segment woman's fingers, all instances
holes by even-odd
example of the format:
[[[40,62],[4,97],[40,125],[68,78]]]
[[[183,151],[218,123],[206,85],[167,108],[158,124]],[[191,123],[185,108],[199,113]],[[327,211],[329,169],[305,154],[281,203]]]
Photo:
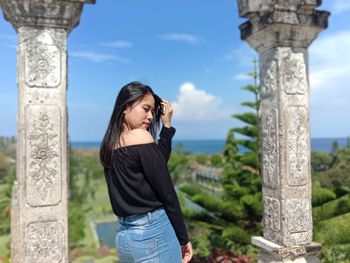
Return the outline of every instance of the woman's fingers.
[[[186,263],[190,261],[192,258],[192,247],[191,242],[188,242],[187,244],[182,247],[182,263]]]
[[[164,126],[167,127],[171,127],[171,121],[173,110],[170,104],[167,100],[163,100],[162,99],[161,104],[164,108],[164,110],[161,116],[161,120],[162,120]]]
[[[171,105],[170,104],[167,100],[162,100],[161,104],[164,108],[165,106],[165,114],[171,114],[173,110],[172,109]]]

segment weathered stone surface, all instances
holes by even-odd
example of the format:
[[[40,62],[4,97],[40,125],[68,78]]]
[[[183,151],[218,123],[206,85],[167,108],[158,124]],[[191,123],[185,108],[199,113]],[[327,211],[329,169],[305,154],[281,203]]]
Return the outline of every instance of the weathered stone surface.
[[[63,255],[65,250],[63,246],[64,239],[62,226],[56,221],[44,221],[39,222],[31,222],[26,228],[25,238],[26,244],[26,252],[25,250],[26,257],[25,262],[37,262],[58,263],[62,261]]]
[[[12,253],[12,257],[19,258],[19,262],[32,263],[41,262],[45,263],[68,262],[68,237],[67,204],[68,195],[67,190],[68,175],[67,170],[67,128],[66,95],[66,58],[66,40],[67,34],[64,29],[35,29],[28,27],[19,27],[18,68],[19,101],[18,120],[18,148],[17,177],[19,196],[19,229],[18,234],[19,243],[18,256]]]
[[[10,21],[18,33],[19,45],[17,51],[17,63],[19,94],[17,152],[17,179],[14,185],[11,212],[11,258],[13,263],[68,263],[67,186],[68,179],[67,148],[67,109],[66,105],[67,73],[67,34],[78,24],[84,3],[94,3],[94,0],[62,0],[58,1],[48,0],[0,0],[0,4],[6,19]]]
[[[285,247],[279,245],[265,239],[261,237],[252,237],[252,243],[261,249],[260,253],[258,255],[258,262],[261,263],[307,263],[319,263],[319,260],[316,255],[320,252],[321,248],[320,244],[316,243],[311,243],[306,245]]]
[[[26,26],[24,27],[61,28],[69,32],[76,26],[78,25],[84,2],[85,3],[95,3],[96,0],[62,0],[58,1],[48,0],[39,1],[35,0],[25,0],[21,1],[17,0],[0,0],[0,5],[3,11],[5,19],[10,21],[17,31],[21,27]]]
[[[60,158],[62,137],[61,134],[61,123],[62,115],[59,107],[55,105],[29,105],[25,107],[25,118],[26,122],[25,127],[29,134],[26,143],[26,155],[28,159],[26,163],[26,183],[27,187],[26,196],[27,204],[33,207],[53,205],[58,205],[62,199],[62,185],[60,176],[62,173],[61,165],[62,161]]]
[[[282,245],[306,244],[312,242],[311,207],[311,193],[309,188],[311,183],[310,162],[309,124],[308,119],[309,91],[307,77],[305,54],[305,50],[295,50],[291,48],[282,47],[263,52],[260,57],[260,62],[262,82],[261,95],[261,133],[260,137],[262,150],[262,166],[264,205],[264,238]],[[299,224],[295,228],[294,224]]]
[[[238,0],[239,14],[241,17],[245,17],[249,18],[252,16],[259,14],[263,14],[266,12],[273,10],[283,10],[287,11],[308,10],[312,10],[321,5],[322,0]]]
[[[305,251],[312,241],[311,184],[310,159],[309,95],[308,70],[308,56],[307,49],[320,32],[327,27],[329,13],[314,9],[320,5],[322,1],[313,0],[238,0],[240,16],[250,19],[240,26],[241,38],[247,41],[260,55],[260,74],[261,108],[260,143],[262,158],[263,197],[264,211],[264,239],[282,246],[276,250],[266,250],[266,246],[261,246],[262,250],[258,262],[282,262],[282,259],[291,259],[283,262],[318,262],[316,257]]]
[[[241,38],[249,43],[256,51],[261,52],[270,48],[279,47],[307,48],[317,36],[321,30],[327,28],[329,12],[324,11],[314,10],[315,7],[320,5],[321,1],[312,0],[308,1],[298,0],[281,1],[249,0],[238,0],[240,9],[240,15],[251,19],[240,26]]]

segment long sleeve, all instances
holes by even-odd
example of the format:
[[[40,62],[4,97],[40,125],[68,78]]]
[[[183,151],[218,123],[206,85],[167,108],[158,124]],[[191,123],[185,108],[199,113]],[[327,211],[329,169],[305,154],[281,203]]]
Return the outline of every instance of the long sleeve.
[[[174,127],[166,128],[168,127],[163,126],[160,133],[158,143],[159,148],[167,163],[168,159],[169,160],[171,152],[171,142],[176,130]]]
[[[147,151],[142,151],[140,154],[140,159],[146,180],[147,180],[155,193],[160,202],[164,205],[164,208],[175,231],[175,232],[180,244],[183,245],[187,244],[189,240],[185,226],[183,217],[177,196],[169,174],[168,170],[164,156],[161,151],[160,147],[156,144],[152,144],[147,147]]]

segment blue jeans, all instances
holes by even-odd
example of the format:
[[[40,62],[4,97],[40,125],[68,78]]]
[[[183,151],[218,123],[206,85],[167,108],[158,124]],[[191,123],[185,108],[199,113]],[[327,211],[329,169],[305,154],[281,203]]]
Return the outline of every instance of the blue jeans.
[[[124,217],[119,219],[117,223],[116,242],[116,249],[119,259],[119,263],[182,263],[182,257],[181,248],[172,226],[164,209],[161,208],[154,211],[143,214]]]

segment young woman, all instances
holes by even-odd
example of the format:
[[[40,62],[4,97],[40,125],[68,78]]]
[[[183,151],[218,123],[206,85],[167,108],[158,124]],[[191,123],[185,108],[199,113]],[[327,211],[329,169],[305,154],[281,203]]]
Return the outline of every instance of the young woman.
[[[173,111],[168,101],[160,99],[149,86],[136,82],[131,82],[123,87],[118,94],[112,115],[100,148],[100,158],[104,169],[110,201],[114,212],[118,217],[116,239],[116,248],[120,263],[142,262],[153,263],[185,263],[190,261],[192,256],[192,248],[188,238],[180,206],[168,171],[167,164],[171,150],[171,141],[176,129],[170,126]],[[155,139],[160,122],[164,123],[159,135],[160,138],[156,144]]]

